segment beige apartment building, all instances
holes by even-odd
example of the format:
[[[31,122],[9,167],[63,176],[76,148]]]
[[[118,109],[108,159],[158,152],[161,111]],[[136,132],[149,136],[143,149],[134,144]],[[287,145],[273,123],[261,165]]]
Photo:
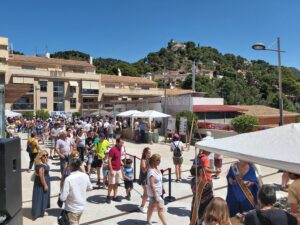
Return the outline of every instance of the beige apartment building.
[[[74,112],[81,112],[85,115],[100,111],[100,109],[112,110],[114,105],[119,102],[140,100],[147,98],[161,96],[164,94],[163,90],[157,88],[156,83],[145,78],[95,74],[96,69],[90,58],[90,62],[50,58],[49,52],[44,57],[9,54],[7,38],[0,38],[0,75],[2,78],[2,83],[5,83],[5,108],[17,112],[25,112],[30,111],[34,112],[39,109],[45,109],[51,112],[57,111]]]

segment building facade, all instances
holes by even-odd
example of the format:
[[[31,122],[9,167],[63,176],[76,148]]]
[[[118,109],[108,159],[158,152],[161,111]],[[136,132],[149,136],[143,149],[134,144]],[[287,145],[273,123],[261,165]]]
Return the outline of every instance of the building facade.
[[[96,113],[103,109],[111,111],[115,105],[121,102],[128,102],[132,103],[138,100],[137,105],[141,100],[153,97],[161,97],[164,93],[163,89],[158,89],[156,83],[148,79],[140,77],[130,77],[110,75],[104,75],[96,74],[96,69],[92,62],[70,60],[51,58],[49,53],[42,57],[34,56],[29,56],[13,54],[9,54],[8,43],[8,38],[0,38],[0,77],[5,85],[5,108],[17,112],[34,112],[40,109],[44,109],[51,113],[56,111],[75,112],[80,112],[84,115],[89,115],[92,113]]]

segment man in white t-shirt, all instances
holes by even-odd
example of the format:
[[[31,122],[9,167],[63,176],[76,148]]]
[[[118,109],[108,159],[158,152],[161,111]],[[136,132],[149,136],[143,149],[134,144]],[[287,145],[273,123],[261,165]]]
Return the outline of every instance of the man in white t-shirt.
[[[79,225],[79,221],[82,214],[84,210],[86,203],[86,192],[92,190],[93,188],[88,175],[80,171],[81,161],[80,159],[71,159],[70,164],[71,174],[65,179],[63,188],[60,197],[61,201],[65,201],[65,210],[68,211],[68,216],[70,225]]]

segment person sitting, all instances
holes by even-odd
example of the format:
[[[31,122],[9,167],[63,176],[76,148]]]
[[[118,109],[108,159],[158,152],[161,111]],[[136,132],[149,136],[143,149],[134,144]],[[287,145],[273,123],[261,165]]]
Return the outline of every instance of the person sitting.
[[[226,201],[219,197],[214,197],[216,198],[213,198],[206,208],[204,213],[202,225],[232,225],[231,221],[230,220],[228,207]]]
[[[273,205],[276,201],[276,191],[274,187],[270,185],[263,185],[259,191],[258,194],[258,199],[260,207],[261,208],[257,210],[253,210],[246,214],[244,224],[247,225],[297,225],[297,221],[296,217],[293,216],[287,212],[281,209],[277,209],[273,207]]]

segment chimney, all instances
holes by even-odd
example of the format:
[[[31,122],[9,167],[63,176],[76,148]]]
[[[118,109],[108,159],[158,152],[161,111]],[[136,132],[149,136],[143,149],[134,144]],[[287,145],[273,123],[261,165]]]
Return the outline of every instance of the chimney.
[[[92,66],[93,64],[93,57],[91,56],[90,55],[89,62]]]
[[[50,58],[50,54],[51,53],[47,52],[46,51],[45,58]]]

